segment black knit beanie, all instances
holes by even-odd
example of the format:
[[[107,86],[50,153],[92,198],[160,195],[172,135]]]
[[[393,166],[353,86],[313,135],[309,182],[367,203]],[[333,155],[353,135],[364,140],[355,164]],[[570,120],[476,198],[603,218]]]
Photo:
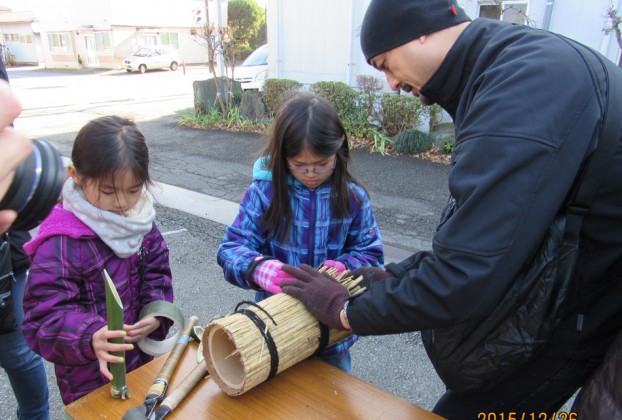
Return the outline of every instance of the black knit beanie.
[[[402,45],[419,37],[471,20],[466,14],[463,9],[458,6],[455,0],[372,0],[365,14],[362,25],[360,34],[362,50],[368,63],[377,55]]]

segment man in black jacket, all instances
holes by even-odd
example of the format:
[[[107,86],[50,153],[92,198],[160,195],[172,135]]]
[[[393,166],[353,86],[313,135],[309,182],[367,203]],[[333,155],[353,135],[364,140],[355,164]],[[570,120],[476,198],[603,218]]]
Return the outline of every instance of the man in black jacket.
[[[609,101],[607,94],[622,96],[622,71],[599,54],[578,43],[545,31],[488,19],[470,20],[454,0],[372,0],[361,27],[361,43],[367,62],[384,73],[391,87],[417,95],[424,104],[438,103],[453,118],[456,140],[449,178],[450,199],[435,234],[432,251],[419,253],[385,270],[367,270],[364,280],[374,284],[364,293],[350,300],[341,286],[309,269],[283,268],[300,280],[282,283],[283,291],[301,299],[322,322],[336,328],[350,328],[358,335],[375,335],[436,329],[486,318],[534,253],[555,216],[562,211],[579,172],[598,143]],[[477,418],[478,413],[555,413],[584,382],[600,361],[622,325],[622,188],[622,149],[618,132],[616,152],[589,211],[583,218],[580,255],[573,283],[578,289],[572,307],[542,350],[515,373],[486,391],[457,392],[449,388],[433,410],[446,418]],[[616,119],[622,110],[613,110]]]

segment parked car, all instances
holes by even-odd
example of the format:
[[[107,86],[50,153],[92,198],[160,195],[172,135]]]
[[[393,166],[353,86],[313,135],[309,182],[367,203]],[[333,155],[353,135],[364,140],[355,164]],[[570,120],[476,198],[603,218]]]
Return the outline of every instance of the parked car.
[[[132,55],[124,59],[123,66],[127,72],[138,71],[144,74],[147,70],[156,69],[168,68],[174,72],[178,67],[179,61],[179,56],[178,51],[170,47],[142,47]]]
[[[255,50],[245,59],[241,65],[235,67],[234,72],[234,79],[241,83],[242,90],[251,90],[263,91],[264,86],[264,82],[267,77],[268,67],[268,45],[266,44],[259,47]]]

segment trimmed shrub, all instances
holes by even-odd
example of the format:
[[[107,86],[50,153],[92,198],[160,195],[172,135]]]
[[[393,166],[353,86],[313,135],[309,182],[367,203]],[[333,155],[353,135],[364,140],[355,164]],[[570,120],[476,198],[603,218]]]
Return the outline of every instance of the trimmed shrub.
[[[436,130],[437,126],[440,122],[442,112],[442,108],[437,104],[436,103],[432,105],[427,107],[426,106],[429,118],[429,132],[434,132],[432,131]]]
[[[303,86],[303,84],[297,81],[288,79],[266,79],[264,88],[263,97],[264,102],[271,116],[274,116],[283,103],[284,103],[296,93],[300,91]]]
[[[357,90],[342,82],[317,82],[310,87],[311,92],[328,100],[334,105],[348,135],[352,137],[361,138],[371,138],[373,135],[373,127],[369,122],[368,103],[365,97],[366,94],[358,92]]]
[[[357,75],[356,79],[356,83],[359,90],[364,93],[369,94],[374,94],[378,93],[382,90],[383,86],[383,81],[379,78],[374,76],[368,75]]]
[[[405,154],[416,154],[428,151],[432,148],[433,140],[429,134],[415,129],[411,129],[402,132],[396,135],[392,138],[392,147],[395,152]]]
[[[355,89],[342,82],[331,82],[321,81],[313,84],[310,88],[311,92],[326,99],[334,105],[340,118],[346,127],[351,124],[358,119],[358,108],[359,94]]]
[[[381,109],[379,119],[381,126],[381,132],[388,137],[392,137],[403,131],[411,129],[420,125],[422,121],[422,117],[426,111],[418,98],[411,95],[400,95],[389,93],[384,93],[380,99]]]
[[[453,137],[449,136],[443,138],[443,143],[441,149],[441,151],[445,154],[452,154],[455,148],[455,141]]]

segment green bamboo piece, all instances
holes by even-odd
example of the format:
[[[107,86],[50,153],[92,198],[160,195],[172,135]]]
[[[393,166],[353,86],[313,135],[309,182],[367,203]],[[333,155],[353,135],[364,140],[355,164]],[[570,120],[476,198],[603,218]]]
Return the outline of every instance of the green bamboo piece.
[[[123,330],[124,319],[123,316],[123,305],[115,286],[112,280],[104,268],[105,282],[108,330]],[[111,354],[120,358],[124,358],[122,363],[110,363],[109,368],[113,376],[111,387],[111,396],[114,398],[127,399],[131,396],[129,392],[126,380],[125,351],[111,352]],[[110,338],[108,341],[117,344],[123,344],[124,337]]]

